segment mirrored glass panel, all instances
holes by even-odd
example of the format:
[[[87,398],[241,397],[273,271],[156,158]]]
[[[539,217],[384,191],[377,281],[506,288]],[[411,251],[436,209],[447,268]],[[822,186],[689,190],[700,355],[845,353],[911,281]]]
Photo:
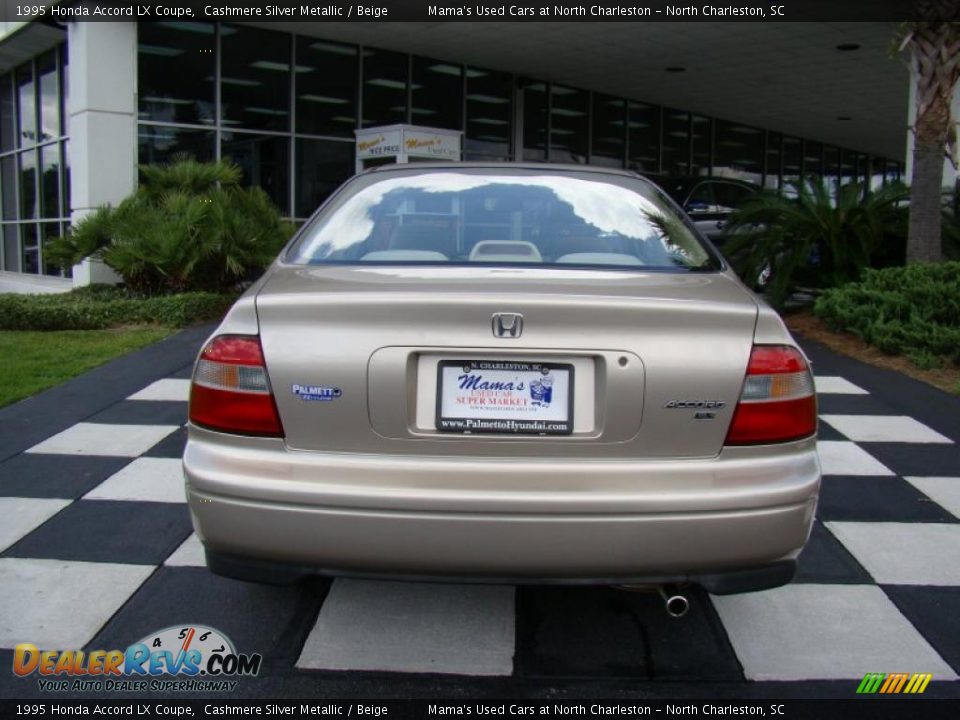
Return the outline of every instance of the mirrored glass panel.
[[[780,187],[780,177],[782,169],[782,155],[781,150],[782,134],[774,132],[768,132],[766,146],[766,162],[764,180],[764,187],[775,190]]]
[[[18,113],[18,146],[23,147],[37,144],[36,104],[32,64],[29,63],[17,69],[15,73]]]
[[[59,85],[56,51],[52,50],[40,56],[37,60],[37,71],[39,86],[40,116],[40,129],[39,133],[40,143],[61,137]]]
[[[682,176],[689,174],[690,141],[690,117],[689,113],[664,108],[664,119],[662,153],[662,169],[664,174]]]
[[[256,28],[224,25],[221,30],[221,123],[233,127],[277,131],[290,130],[291,52],[291,38],[289,34]],[[305,74],[316,70],[316,66],[297,63],[293,71]]]
[[[513,124],[513,103],[512,99],[513,83],[511,74],[472,68],[466,68],[466,131],[464,145],[465,160],[509,159],[511,155]]]
[[[16,138],[16,121],[14,91],[11,74],[0,76],[0,152],[5,152],[14,149]]]
[[[763,180],[764,167],[765,135],[763,130],[746,125],[718,120],[715,125],[713,175],[734,178],[754,183],[759,185]]]
[[[543,161],[547,160],[546,149],[548,122],[547,110],[548,104],[547,87],[546,83],[523,79],[519,81],[519,89],[522,94],[523,110],[523,149],[522,160]]]
[[[691,118],[691,139],[692,163],[689,171],[691,175],[709,175],[711,166],[712,119],[694,114]]]
[[[166,163],[186,157],[203,162],[215,160],[215,134],[213,130],[190,129],[166,126],[140,125],[138,135],[138,164],[155,164]]]
[[[551,162],[586,164],[588,159],[589,93],[585,91],[553,84],[551,88],[550,128],[550,149],[549,158]]]
[[[358,124],[357,112],[359,52],[357,47],[298,35],[296,39],[296,63],[300,71],[296,72],[296,131],[300,133],[348,137],[352,139]]]
[[[32,150],[23,152],[17,155],[19,166],[20,219],[33,219],[38,217],[36,152]]]
[[[593,93],[591,163],[620,168],[624,167],[625,159],[626,115],[626,100],[598,93]]]
[[[289,197],[289,138],[280,136],[262,135],[228,131],[223,133],[221,153],[222,157],[231,159],[240,166],[243,173],[243,185],[261,187],[278,207],[283,215],[290,216]]]
[[[215,95],[215,50],[216,46],[215,25],[211,23],[187,22],[138,22],[138,110],[140,119],[191,124],[213,124],[215,117],[214,103]]]
[[[2,228],[4,255],[4,265],[3,269],[12,272],[20,272],[22,267],[19,240],[18,225],[14,224],[4,224]]]
[[[61,186],[60,169],[60,145],[55,143],[41,147],[40,152],[41,165],[40,170],[40,200],[41,218],[61,218],[60,190]]]
[[[363,57],[363,127],[367,127],[407,122],[408,55],[401,53],[369,49],[364,48]]]
[[[458,130],[462,129],[463,72],[461,65],[415,56],[412,60],[412,95],[411,122],[417,125]]]
[[[628,123],[629,167],[640,172],[659,174],[660,130],[660,107],[631,101],[628,105]]]
[[[296,143],[296,193],[295,216],[303,218],[309,217],[334,190],[354,173],[354,143],[297,138]]]

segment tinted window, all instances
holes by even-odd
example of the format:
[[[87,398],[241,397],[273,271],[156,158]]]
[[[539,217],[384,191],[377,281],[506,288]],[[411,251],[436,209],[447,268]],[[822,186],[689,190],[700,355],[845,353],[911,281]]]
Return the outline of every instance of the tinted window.
[[[214,124],[215,28],[213,24],[191,22],[179,23],[138,23],[138,98],[140,119],[169,122]],[[226,75],[223,80],[225,86],[231,79]]]
[[[690,269],[712,267],[711,259],[687,225],[653,188],[638,182],[627,186],[598,179],[544,174],[474,174],[452,171],[384,178],[346,194],[314,221],[289,257],[297,263],[358,262],[589,266],[617,266],[625,268]]]

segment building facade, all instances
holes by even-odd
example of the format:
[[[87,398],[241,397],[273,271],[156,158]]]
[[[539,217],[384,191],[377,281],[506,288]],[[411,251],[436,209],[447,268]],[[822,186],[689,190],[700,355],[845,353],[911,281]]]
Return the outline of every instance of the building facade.
[[[875,187],[901,178],[904,158],[873,154],[782,131],[646,101],[640,92],[630,97],[439,57],[246,24],[174,21],[142,23],[66,23],[64,27],[44,27],[43,50],[13,61],[0,77],[0,198],[2,234],[0,270],[37,276],[70,276],[45,256],[45,245],[86,213],[105,203],[116,203],[136,188],[136,164],[168,162],[185,154],[200,160],[229,159],[241,166],[245,183],[262,187],[286,216],[302,222],[355,169],[355,130],[402,123],[462,131],[464,160],[531,161],[598,164],[656,175],[735,177],[774,189],[803,174],[823,175],[835,186],[860,180]],[[0,41],[1,46],[30,28],[21,28]],[[85,273],[77,284],[98,279]]]

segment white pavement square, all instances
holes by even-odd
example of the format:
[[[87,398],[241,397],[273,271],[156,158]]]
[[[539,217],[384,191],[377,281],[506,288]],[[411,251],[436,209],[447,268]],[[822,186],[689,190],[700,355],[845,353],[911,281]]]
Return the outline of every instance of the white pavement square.
[[[891,476],[895,474],[866,451],[853,442],[841,441],[818,441],[817,445],[820,458],[823,475],[881,476]]]
[[[126,466],[86,494],[85,499],[186,503],[182,463],[181,459],[171,458],[149,458],[141,457]]]
[[[826,526],[879,584],[901,584],[935,586],[960,586],[960,524],[869,522],[827,522]]]
[[[458,585],[416,583],[400,583],[338,579],[332,584],[317,621],[306,642],[296,666],[307,669],[351,670],[442,673],[476,675],[510,675],[513,667],[515,629],[514,588],[510,586]]]
[[[863,389],[842,377],[834,376],[815,376],[815,386],[818,394],[869,394]]]
[[[164,563],[165,566],[182,567],[206,567],[206,562],[203,547],[198,537],[192,533],[182,544],[181,546],[170,555]]]
[[[909,476],[904,479],[910,483],[942,507],[955,516],[960,518],[960,477],[919,477]]]
[[[845,415],[820,415],[820,418],[849,439],[858,442],[896,442],[952,444],[951,440],[914,419],[907,416]]]
[[[79,423],[28,449],[27,453],[135,457],[141,455],[167,436],[178,429],[178,425],[134,425]]]
[[[127,398],[131,400],[176,401],[188,402],[189,398],[190,386],[191,381],[188,379],[166,378],[155,382]]]
[[[2,497],[0,501],[0,518],[4,518],[0,524],[0,551],[5,550],[27,534],[32,531],[72,502],[71,500],[57,499],[15,498]]]
[[[42,649],[76,649],[86,644],[149,576],[154,570],[153,566],[80,562],[40,559],[0,558],[0,641],[0,647],[13,648],[19,643],[30,642]]]
[[[768,591],[711,598],[748,679],[762,681],[792,681],[822,679],[861,679],[870,668],[922,668],[940,680],[955,680],[957,675],[902,614],[879,587],[868,585],[835,585],[794,584]]]

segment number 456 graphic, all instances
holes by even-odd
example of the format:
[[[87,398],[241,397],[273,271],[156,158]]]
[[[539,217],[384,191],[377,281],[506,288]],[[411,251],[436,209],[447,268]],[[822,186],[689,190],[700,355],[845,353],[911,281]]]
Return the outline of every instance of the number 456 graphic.
[[[924,692],[932,678],[932,674],[926,673],[893,673],[889,674],[881,673],[867,673],[856,690],[857,694],[918,694]]]

